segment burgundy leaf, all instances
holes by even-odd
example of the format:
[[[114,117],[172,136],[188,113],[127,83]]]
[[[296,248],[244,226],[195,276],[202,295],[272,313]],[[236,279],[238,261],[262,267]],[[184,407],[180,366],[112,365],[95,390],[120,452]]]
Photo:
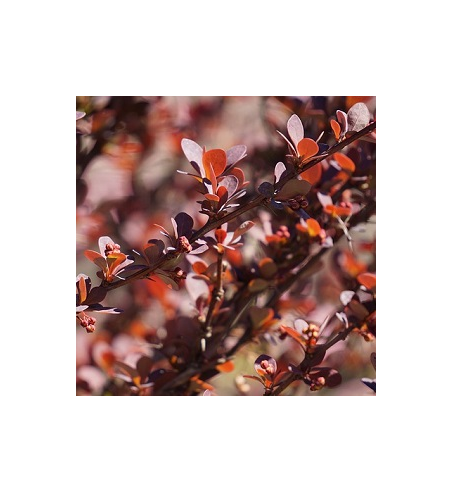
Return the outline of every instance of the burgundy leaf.
[[[311,184],[305,180],[292,179],[286,183],[283,187],[277,194],[275,198],[279,200],[286,200],[298,195],[302,195],[303,196],[307,194],[311,188]]]

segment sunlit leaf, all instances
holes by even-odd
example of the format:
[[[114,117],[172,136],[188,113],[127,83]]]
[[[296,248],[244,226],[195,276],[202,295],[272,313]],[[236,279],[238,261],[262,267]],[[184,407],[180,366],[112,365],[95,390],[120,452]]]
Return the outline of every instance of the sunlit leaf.
[[[81,304],[86,299],[87,295],[87,290],[85,280],[85,278],[81,276],[78,282],[78,287],[80,300],[79,301]]]
[[[308,229],[308,233],[310,237],[316,237],[320,234],[321,230],[321,227],[318,222],[314,219],[311,218],[306,220],[307,225]]]
[[[227,236],[227,232],[226,230],[221,228],[217,228],[215,231],[215,235],[217,242],[222,243],[224,243]]]
[[[355,292],[350,290],[345,290],[341,292],[339,297],[341,302],[344,306],[347,306],[353,298],[355,296]]]
[[[234,369],[234,365],[233,361],[230,360],[216,366],[214,367],[220,372],[228,373],[233,371]]]
[[[246,156],[247,147],[244,145],[238,145],[233,147],[232,147],[226,151],[227,167],[232,166],[242,159]]]
[[[351,172],[351,173],[355,171],[356,166],[352,159],[351,159],[347,156],[345,154],[339,153],[333,153],[332,158],[338,163],[342,170]]]
[[[76,121],[84,117],[86,114],[85,112],[77,111],[76,112]]]
[[[303,179],[307,181],[313,186],[319,182],[322,176],[322,165],[320,162],[309,169],[301,172]]]
[[[375,288],[376,284],[376,275],[371,273],[362,273],[357,276],[357,281],[369,290],[373,290]]]
[[[367,105],[361,102],[358,102],[351,107],[347,113],[348,131],[352,131],[357,132],[361,130],[366,127],[369,123],[371,116],[369,111]]]
[[[280,329],[282,333],[286,333],[288,335],[296,341],[304,348],[305,348],[305,341],[298,332],[298,331],[290,327],[289,327],[282,325]]]
[[[304,130],[303,125],[299,117],[295,114],[290,117],[288,121],[287,126],[288,133],[296,148],[298,144],[304,137]]]
[[[235,193],[238,187],[238,180],[236,176],[232,175],[227,175],[218,180],[218,181],[221,185],[227,189],[228,195],[230,197]]]
[[[286,183],[280,191],[276,194],[275,198],[279,200],[287,200],[293,198],[294,196],[301,195],[303,196],[307,194],[311,188],[311,184],[307,181],[303,180],[293,179]]]
[[[219,196],[212,194],[208,193],[204,195],[207,200],[216,201],[214,202],[219,202],[220,199]]]
[[[317,154],[319,150],[318,144],[313,140],[309,138],[304,138],[298,142],[297,149],[298,155],[302,162]]]
[[[341,128],[341,135],[346,133],[348,131],[347,114],[344,112],[340,110],[337,110],[336,112],[336,116]]]
[[[216,177],[222,174],[226,167],[227,161],[226,152],[222,149],[213,149],[204,153],[202,157],[202,161],[208,178],[211,179],[207,174],[209,168],[209,164],[210,164]]]
[[[234,175],[238,180],[238,186],[239,188],[246,185],[248,182],[245,181],[245,176],[243,171],[239,168],[234,168],[227,172],[231,175]]]
[[[339,140],[341,133],[341,127],[339,123],[335,120],[334,119],[330,121],[331,126],[336,139],[337,140]]]
[[[278,162],[275,167],[274,172],[275,179],[274,181],[276,185],[280,180],[283,174],[287,171],[286,167],[282,162]]]
[[[195,142],[189,139],[184,138],[181,142],[181,146],[183,151],[189,162],[194,162],[201,166],[202,161],[203,151],[201,147]]]

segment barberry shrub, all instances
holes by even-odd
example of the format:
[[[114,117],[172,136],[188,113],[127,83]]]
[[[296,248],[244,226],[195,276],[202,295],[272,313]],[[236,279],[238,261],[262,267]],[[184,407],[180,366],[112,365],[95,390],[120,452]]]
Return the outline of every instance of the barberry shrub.
[[[77,260],[76,293],[77,395],[195,396],[238,395],[375,395],[376,283],[376,128],[375,97],[77,97],[76,125],[77,199]]]

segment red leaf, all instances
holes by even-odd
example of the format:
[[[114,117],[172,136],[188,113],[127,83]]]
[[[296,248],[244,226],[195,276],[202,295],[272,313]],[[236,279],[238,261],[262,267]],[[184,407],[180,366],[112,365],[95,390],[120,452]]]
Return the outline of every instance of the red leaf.
[[[349,171],[350,173],[354,172],[356,167],[353,161],[349,157],[344,154],[338,153],[334,153],[332,156],[334,159],[340,166],[344,171]]]
[[[233,371],[234,369],[234,363],[231,361],[226,361],[225,363],[221,364],[220,364],[215,367],[218,371],[228,373]]]

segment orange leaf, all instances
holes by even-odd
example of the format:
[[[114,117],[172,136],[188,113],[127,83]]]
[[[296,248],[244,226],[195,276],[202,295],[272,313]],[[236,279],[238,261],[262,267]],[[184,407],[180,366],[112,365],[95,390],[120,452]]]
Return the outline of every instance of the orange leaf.
[[[362,273],[357,276],[357,278],[358,282],[368,289],[371,290],[375,289],[376,283],[376,276],[375,274],[367,273]]]
[[[320,181],[322,174],[322,167],[321,163],[317,164],[306,171],[302,171],[302,176],[304,180],[308,181],[311,185],[315,185],[316,183]]]
[[[303,347],[305,346],[305,342],[302,338],[301,336],[296,330],[286,326],[282,325],[280,328],[283,333],[285,333],[302,345]]]
[[[353,161],[349,157],[344,154],[338,153],[334,153],[332,156],[334,159],[340,166],[344,171],[348,171],[351,173],[355,171],[355,167],[356,167]]]
[[[205,262],[201,261],[196,261],[192,266],[193,271],[198,274],[202,274],[207,270],[208,266]]]
[[[209,164],[211,165],[214,172],[215,176],[220,176],[225,169],[227,162],[226,152],[221,149],[213,149],[208,151],[203,154],[203,165],[208,179],[212,179],[209,176]]]
[[[336,120],[331,120],[330,123],[335,136],[336,140],[339,140],[341,131],[341,128],[339,124]]]
[[[215,230],[215,236],[217,240],[218,243],[223,243],[227,235],[227,232],[223,229],[219,228]]]
[[[208,193],[204,195],[207,200],[216,201],[214,202],[219,202],[220,198],[216,195]]]
[[[86,299],[87,295],[86,283],[84,278],[85,277],[81,276],[78,283],[80,300],[80,304],[83,304],[83,301]]]
[[[319,150],[317,143],[313,140],[309,138],[304,138],[298,142],[297,149],[298,155],[301,159],[301,163],[313,156],[317,154]]]
[[[245,186],[245,176],[243,171],[239,168],[236,167],[229,171],[228,170],[228,174],[234,175],[238,180],[238,188],[241,188],[244,184]]]
[[[306,221],[308,228],[308,232],[311,237],[315,237],[319,235],[321,230],[321,228],[318,222],[314,219],[311,218],[306,220]]]
[[[218,371],[223,372],[227,372],[225,373],[232,372],[234,369],[234,363],[231,361],[226,361],[225,363],[217,365],[216,368]]]
[[[86,250],[84,253],[85,257],[90,260],[90,261],[95,262],[95,260],[99,258],[103,258],[104,260],[104,257],[100,254],[99,253],[92,250]]]

